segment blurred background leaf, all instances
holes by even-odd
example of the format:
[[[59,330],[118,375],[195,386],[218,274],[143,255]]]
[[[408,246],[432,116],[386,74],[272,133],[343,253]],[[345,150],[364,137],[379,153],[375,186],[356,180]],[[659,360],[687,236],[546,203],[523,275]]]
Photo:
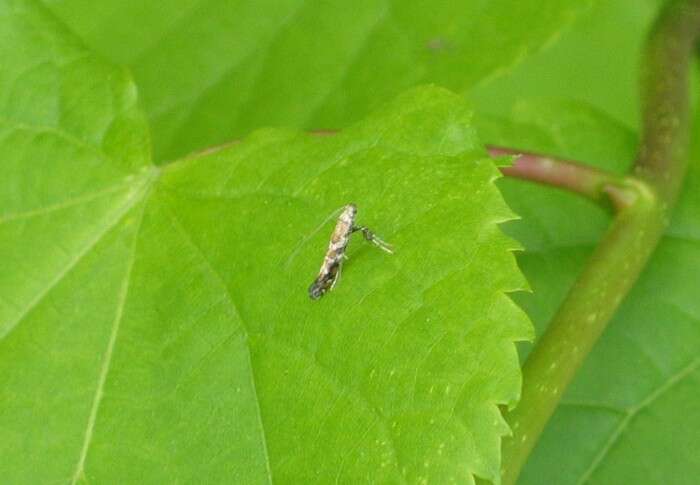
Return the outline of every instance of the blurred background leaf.
[[[343,128],[402,91],[423,82],[435,83],[461,91],[486,78],[507,71],[518,61],[550,42],[589,2],[578,0],[541,0],[531,3],[510,0],[414,1],[362,0],[358,1],[248,0],[174,0],[155,2],[112,0],[43,0],[88,45],[110,60],[130,67],[134,74],[142,102],[152,124],[156,162],[177,157],[194,150],[235,139],[261,126],[279,125],[318,129]]]
[[[697,291],[700,286],[700,138],[694,137],[695,146],[685,187],[671,225],[645,272],[575,379],[521,475],[519,483],[598,484],[642,483],[657,484],[695,484],[700,473],[700,456],[695,452],[700,446],[700,412],[695,404],[700,400],[700,302]],[[487,142],[574,159],[621,173],[633,163],[637,143],[639,55],[643,41],[661,1],[617,1],[600,3],[553,47],[518,66],[513,72],[471,93],[480,110],[480,135]],[[513,180],[504,180],[499,184],[509,204],[523,219],[506,225],[506,230],[527,247],[518,259],[534,291],[516,298],[534,321],[540,336],[606,228],[609,217],[601,209],[570,194]],[[522,345],[525,356],[531,345]]]

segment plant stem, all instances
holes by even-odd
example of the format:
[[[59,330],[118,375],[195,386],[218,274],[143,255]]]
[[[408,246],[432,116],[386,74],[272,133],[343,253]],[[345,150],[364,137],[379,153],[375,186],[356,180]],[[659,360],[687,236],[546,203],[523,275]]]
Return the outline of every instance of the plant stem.
[[[611,195],[605,188],[609,186],[623,184],[625,177],[596,168],[587,166],[576,162],[557,159],[549,156],[514,150],[513,149],[493,146],[488,146],[487,150],[492,157],[508,155],[517,157],[512,165],[502,168],[501,172],[506,176],[540,183],[576,193],[592,200],[597,203],[602,203]]]
[[[523,368],[523,390],[519,406],[505,416],[514,434],[503,441],[503,485],[514,485],[525,462],[568,385],[644,267],[666,228],[670,208],[676,200],[686,171],[689,141],[689,67],[700,32],[700,0],[671,0],[664,8],[646,45],[642,83],[644,117],[639,155],[632,173],[617,183],[605,186],[603,190],[616,202],[617,211],[611,226],[530,355]],[[588,196],[589,192],[577,190]]]

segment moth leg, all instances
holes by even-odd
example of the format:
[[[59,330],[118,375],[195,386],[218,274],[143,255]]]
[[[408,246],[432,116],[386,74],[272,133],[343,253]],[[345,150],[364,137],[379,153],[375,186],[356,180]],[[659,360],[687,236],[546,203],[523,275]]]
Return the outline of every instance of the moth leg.
[[[339,280],[340,278],[342,268],[342,264],[343,260],[341,259],[337,264],[335,267],[336,268],[332,276],[332,281],[330,287],[328,291],[334,290],[333,289]]]
[[[363,235],[364,239],[372,243],[381,249],[388,253],[393,254],[393,249],[391,245],[380,238],[373,232],[365,226],[353,226],[351,230],[352,233],[360,231]]]

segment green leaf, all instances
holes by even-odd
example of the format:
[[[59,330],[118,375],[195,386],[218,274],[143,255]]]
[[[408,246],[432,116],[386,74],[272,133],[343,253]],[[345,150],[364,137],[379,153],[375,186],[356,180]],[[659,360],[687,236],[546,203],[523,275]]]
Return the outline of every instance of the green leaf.
[[[311,2],[300,0],[271,1],[173,0],[166,2],[136,2],[120,0],[44,0],[47,5],[91,46],[109,59],[133,68],[145,108],[153,127],[156,160],[171,159],[200,148],[229,141],[264,125],[287,125],[303,128],[342,128],[401,91],[421,83],[434,82],[460,91],[507,70],[516,62],[550,41],[589,2],[578,0],[540,0],[536,2],[515,2],[511,0],[478,0],[425,2],[376,0]]]
[[[15,0],[0,7],[1,107],[0,155],[5,175],[0,181],[0,249],[6,269],[0,273],[0,474],[7,483],[93,482],[98,483],[214,483],[423,482],[472,483],[474,474],[497,482],[500,474],[500,438],[508,432],[497,405],[514,405],[519,395],[520,374],[514,341],[530,337],[529,321],[505,293],[524,288],[511,251],[516,246],[497,226],[513,217],[493,183],[499,172],[476,140],[469,110],[460,98],[436,87],[411,91],[342,134],[328,138],[280,129],[258,131],[243,142],[156,168],[148,162],[148,131],[135,105],[134,86],[122,72],[98,61],[31,1]],[[359,206],[359,219],[395,246],[395,255],[386,255],[356,237],[351,243],[340,284],[320,301],[310,301],[306,291],[323,257],[333,223],[333,211],[353,200]]]
[[[667,0],[605,0],[595,2],[593,7],[578,17],[571,29],[566,31],[551,47],[532,56],[505,75],[480,84],[470,92],[470,97],[478,111],[497,114],[506,112],[521,99],[531,99],[541,97],[589,103],[631,129],[636,130],[639,125],[640,105],[639,101],[640,55],[647,32],[661,7]]]
[[[522,484],[643,483],[694,483],[700,471],[697,455],[700,415],[692,404],[700,398],[697,354],[700,347],[700,310],[695,293],[700,272],[700,221],[697,216],[700,205],[700,152],[696,140],[694,155],[681,199],[674,212],[673,223],[644,274],[586,362],[523,471]],[[636,152],[636,131],[638,115],[639,54],[645,34],[662,0],[600,2],[592,14],[550,50],[530,59],[510,75],[471,93],[478,106],[498,116],[479,123],[485,141],[569,157],[622,173],[633,162]],[[519,261],[535,292],[517,299],[534,321],[540,335],[607,226],[607,216],[598,209],[566,193],[509,180],[501,185],[509,203],[524,219],[506,228],[527,247]],[[522,101],[529,96],[587,100],[598,109],[576,102],[556,103]],[[615,49],[601,49],[601,40]],[[615,116],[617,123],[599,111]]]
[[[598,484],[640,483],[651,484],[693,484],[700,473],[700,458],[696,452],[699,445],[700,413],[695,405],[700,399],[700,303],[696,295],[700,282],[700,221],[697,216],[700,206],[700,146],[696,147],[684,192],[669,229],[643,275],[584,364],[525,467],[519,483]],[[506,226],[507,231],[525,244],[526,252],[518,259],[532,286],[533,293],[516,298],[536,324],[538,336],[543,332],[608,223],[602,210],[569,194],[513,180],[503,180],[500,185],[510,205],[524,218]],[[634,133],[589,106],[573,103],[530,103],[522,101],[506,119],[480,121],[481,134],[487,141],[572,158],[620,172],[634,161],[636,142]]]

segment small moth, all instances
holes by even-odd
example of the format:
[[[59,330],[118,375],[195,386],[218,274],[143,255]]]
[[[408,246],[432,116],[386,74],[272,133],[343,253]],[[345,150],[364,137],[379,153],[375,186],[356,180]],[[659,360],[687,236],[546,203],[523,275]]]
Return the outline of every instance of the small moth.
[[[333,289],[340,276],[343,261],[348,258],[345,253],[351,235],[356,232],[361,232],[365,239],[388,253],[393,254],[391,246],[382,240],[366,227],[355,225],[357,210],[356,205],[351,203],[343,208],[332,234],[328,248],[318,275],[308,290],[310,298],[315,300],[320,298],[327,292]]]

